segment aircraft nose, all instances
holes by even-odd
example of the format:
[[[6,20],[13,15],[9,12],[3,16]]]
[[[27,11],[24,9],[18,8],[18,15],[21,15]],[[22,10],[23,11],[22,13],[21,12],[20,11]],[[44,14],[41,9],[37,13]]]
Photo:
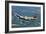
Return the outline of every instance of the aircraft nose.
[[[37,18],[35,15],[34,18]]]

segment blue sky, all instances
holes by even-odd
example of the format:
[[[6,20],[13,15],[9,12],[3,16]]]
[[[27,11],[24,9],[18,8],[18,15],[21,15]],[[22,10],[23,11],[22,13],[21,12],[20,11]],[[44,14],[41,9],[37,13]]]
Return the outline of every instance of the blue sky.
[[[21,6],[12,6],[12,11],[24,16],[26,16],[31,16],[35,14],[39,14],[40,12],[40,7],[33,7]],[[31,14],[32,15],[30,15],[30,14]]]

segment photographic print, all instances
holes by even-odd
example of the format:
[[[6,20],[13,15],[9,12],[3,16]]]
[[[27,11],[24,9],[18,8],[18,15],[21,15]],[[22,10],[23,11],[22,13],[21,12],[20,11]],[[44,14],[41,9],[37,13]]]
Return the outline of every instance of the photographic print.
[[[40,27],[41,25],[41,19],[40,21],[41,17],[41,7],[28,6],[12,6],[12,28],[23,27]]]
[[[43,5],[41,5],[45,3],[37,4],[36,3],[34,4],[35,3],[29,4],[31,2],[28,3],[24,2],[26,3],[22,2],[21,3],[17,2],[9,2],[8,5],[9,9],[8,7],[9,11],[9,31],[26,31],[31,30],[29,31],[35,30],[33,31],[37,30],[35,31],[39,30],[43,30],[43,21],[44,23],[43,18]]]

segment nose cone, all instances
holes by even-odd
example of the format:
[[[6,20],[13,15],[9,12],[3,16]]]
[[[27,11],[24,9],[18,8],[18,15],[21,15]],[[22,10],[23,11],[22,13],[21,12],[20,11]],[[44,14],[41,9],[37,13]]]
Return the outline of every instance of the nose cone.
[[[35,15],[34,18],[37,18]]]

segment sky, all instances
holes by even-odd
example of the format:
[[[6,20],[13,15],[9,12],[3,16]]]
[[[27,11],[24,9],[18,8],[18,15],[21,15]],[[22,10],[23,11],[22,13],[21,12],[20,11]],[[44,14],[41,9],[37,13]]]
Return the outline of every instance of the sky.
[[[37,14],[41,13],[40,12],[40,7],[33,7],[21,6],[12,6],[12,12],[15,12],[21,15],[26,16],[31,16]]]

